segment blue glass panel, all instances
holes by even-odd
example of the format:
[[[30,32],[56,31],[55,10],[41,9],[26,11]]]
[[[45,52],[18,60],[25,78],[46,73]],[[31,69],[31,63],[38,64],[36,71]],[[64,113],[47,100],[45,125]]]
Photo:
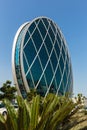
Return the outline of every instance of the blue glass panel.
[[[53,75],[50,63],[48,63],[48,65],[45,71],[46,81],[47,79],[47,83],[49,86],[52,79]]]
[[[54,32],[55,33],[56,33],[56,29],[54,25],[55,25],[51,20],[51,25]]]
[[[63,46],[62,48],[62,55],[65,62],[65,54]]]
[[[63,78],[64,88],[66,87],[67,79],[66,72],[65,70]]]
[[[28,68],[24,55],[23,53],[23,62],[25,74],[27,72]]]
[[[24,42],[23,47],[25,45],[28,40],[30,36],[27,30],[24,40]]]
[[[57,30],[57,31],[60,38],[61,38],[61,33],[58,27]]]
[[[66,92],[68,92],[68,91],[70,87],[70,78],[69,76],[67,88]]]
[[[67,54],[67,60],[69,64],[70,59],[69,58],[68,51]]]
[[[15,63],[16,65],[20,65],[20,50],[22,38],[24,30],[24,28],[20,33],[17,39],[15,51]]]
[[[45,42],[49,55],[51,52],[52,48],[52,44],[50,40],[49,36],[48,34],[45,40]]]
[[[54,45],[57,55],[57,56],[59,59],[60,51],[59,47],[56,40],[55,47]]]
[[[51,28],[51,26],[48,31],[49,34],[53,43],[54,43],[55,37],[55,36]]]
[[[68,79],[67,90],[65,91],[69,91],[69,90],[71,83],[71,75],[70,73]]]
[[[31,64],[34,59],[36,55],[36,50],[35,52],[34,46],[31,39],[30,39],[28,43],[24,49],[25,54],[28,62],[29,64],[30,66]]]
[[[34,83],[33,85],[32,79],[30,73],[28,73],[27,77],[26,75],[27,82],[30,88],[34,88]]]
[[[41,33],[43,38],[44,38],[46,34],[46,30],[41,20],[38,25],[38,27]]]
[[[61,40],[58,33],[57,34],[57,40],[59,41],[57,41],[59,45],[60,48],[61,46]]]
[[[35,45],[37,49],[37,51],[40,47],[42,43],[42,40],[40,34],[37,29],[36,29],[32,36],[32,38],[34,41]]]
[[[62,40],[63,44],[64,50],[68,50],[67,49],[65,45],[64,40]]]
[[[34,22],[30,25],[30,26],[28,30],[30,31],[31,34],[34,30],[36,26]]]
[[[34,82],[38,81],[42,73],[42,71],[38,58],[37,58],[34,63],[31,69],[32,77],[33,75]]]
[[[19,65],[19,50],[20,49],[16,48],[15,55],[15,64],[18,65]]]
[[[53,83],[55,88],[54,88],[56,92],[57,90],[57,84],[56,77],[55,76]]]
[[[68,76],[68,63],[66,61],[66,73]]]
[[[62,55],[59,62],[62,73],[63,73],[64,67],[64,63],[62,57]]]
[[[56,69],[57,61],[56,56],[54,50],[51,56],[51,60],[54,70]]]
[[[42,63],[43,68],[44,68],[48,60],[48,58],[46,50],[44,46],[41,48],[41,50],[39,54],[40,59]]]
[[[59,65],[55,76],[56,78],[56,79],[57,82],[58,88],[61,80],[61,73],[59,67]]]
[[[16,45],[15,56],[15,61],[16,65],[20,65],[19,64],[20,60],[19,62],[20,58],[19,60],[20,54],[20,47],[22,34],[21,32],[20,35],[18,37]]]
[[[42,86],[46,86],[47,87],[45,82],[44,75],[43,75],[40,82]]]
[[[59,92],[62,96],[64,93],[64,88],[63,83],[61,83],[59,91]]]
[[[47,29],[49,24],[46,18],[42,18],[44,23],[46,27]]]

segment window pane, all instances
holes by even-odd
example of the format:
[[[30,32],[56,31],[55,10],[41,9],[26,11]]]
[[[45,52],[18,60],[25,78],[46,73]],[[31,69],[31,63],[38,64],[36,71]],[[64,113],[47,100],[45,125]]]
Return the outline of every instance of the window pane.
[[[64,63],[62,57],[62,55],[59,62],[62,73],[63,73],[64,67]]]
[[[23,60],[24,68],[25,74],[27,72],[28,68],[24,55],[23,53]]]
[[[41,33],[43,38],[44,38],[46,34],[46,30],[41,20],[38,25],[38,27]]]
[[[32,62],[33,61],[35,56],[36,56],[36,52],[33,45],[31,38],[28,43],[24,49],[25,54],[28,62],[29,64],[30,66]]]
[[[34,86],[30,73],[28,73],[28,75],[26,77],[29,88],[34,88]]]
[[[46,27],[47,29],[49,24],[46,18],[43,18],[43,21]]]
[[[37,51],[40,47],[42,43],[42,40],[40,34],[37,29],[36,29],[33,35],[32,34],[32,38],[37,49]]]
[[[50,26],[48,33],[49,31],[49,34],[53,43],[54,43],[55,37],[55,36]]]
[[[40,64],[38,58],[37,58],[33,65],[31,69],[31,71],[34,81],[35,82],[39,81],[39,79],[42,73],[41,65]]]
[[[54,70],[56,69],[57,61],[56,56],[54,50],[51,56],[51,60]]]
[[[34,30],[36,26],[34,22],[30,25],[29,30],[31,34]]]
[[[57,42],[59,46],[60,48],[61,46],[61,40],[58,33],[57,34]]]
[[[52,21],[51,20],[51,25],[54,33],[56,33],[56,30],[54,25]]]
[[[55,75],[57,83],[58,86],[58,88],[61,80],[61,75],[59,67],[59,65],[56,73],[56,77]]]
[[[55,46],[55,50],[57,54],[58,59],[60,54],[60,49],[56,41]]]
[[[39,52],[40,59],[42,63],[43,68],[44,68],[48,60],[48,58],[46,50],[44,46],[41,48],[40,54]],[[42,52],[43,52],[43,53],[42,54]]]
[[[24,44],[22,45],[25,45],[28,40],[30,36],[28,32],[27,30],[27,32],[24,39]]]
[[[47,82],[48,86],[49,86],[52,79],[53,75],[50,63],[49,62],[45,72]]]
[[[48,35],[47,36],[45,40],[45,44],[47,48],[49,55],[51,52],[52,48],[52,44]]]

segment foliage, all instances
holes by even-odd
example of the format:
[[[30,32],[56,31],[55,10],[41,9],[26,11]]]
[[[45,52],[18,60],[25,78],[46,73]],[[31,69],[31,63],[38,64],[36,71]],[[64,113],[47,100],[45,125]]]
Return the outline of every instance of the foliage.
[[[2,99],[6,98],[10,100],[10,101],[15,98],[15,92],[17,91],[15,87],[13,86],[11,86],[11,81],[7,80],[0,89],[1,93],[0,94],[0,99]]]
[[[30,89],[30,90],[27,94],[27,100],[30,102],[33,98],[34,97],[37,95],[37,90],[35,89]]]
[[[0,115],[0,130],[58,130],[66,117],[69,115],[75,106],[71,99],[68,99],[64,96],[59,97],[53,94],[48,94],[46,98],[42,98],[42,97],[38,95],[34,96],[30,102],[27,100],[22,99],[21,97],[17,97],[18,106],[18,110],[16,111],[13,106],[12,106],[8,100],[4,100],[4,104],[6,105],[7,111],[7,117],[6,121],[2,115]]]

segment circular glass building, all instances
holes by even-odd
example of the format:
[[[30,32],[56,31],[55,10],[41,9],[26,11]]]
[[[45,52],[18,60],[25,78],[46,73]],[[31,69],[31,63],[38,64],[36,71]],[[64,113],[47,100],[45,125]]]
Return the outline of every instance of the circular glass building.
[[[18,93],[23,95],[22,96],[25,98],[27,93],[31,88],[35,88],[39,94],[43,95],[41,96],[46,96],[49,92],[63,95],[64,94],[67,92],[72,93],[73,87],[73,83],[72,70],[71,61],[69,53],[66,42],[62,33],[58,26],[50,19],[45,17],[39,17],[30,22],[28,22],[22,25],[18,30],[15,36],[13,44],[12,57],[12,66],[14,81],[17,87]]]

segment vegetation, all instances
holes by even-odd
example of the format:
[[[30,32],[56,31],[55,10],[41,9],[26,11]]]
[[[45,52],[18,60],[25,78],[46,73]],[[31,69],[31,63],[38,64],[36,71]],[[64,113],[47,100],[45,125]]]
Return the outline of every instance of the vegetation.
[[[75,104],[69,99],[68,99],[64,96],[59,97],[53,94],[48,94],[48,96],[44,99],[42,101],[42,97],[41,97],[38,95],[34,96],[30,102],[21,98],[22,97],[17,97],[18,105],[19,107],[17,112],[8,100],[4,100],[4,104],[6,105],[7,111],[7,119],[5,119],[1,114],[0,117],[0,130],[50,130],[56,130],[61,129],[63,128],[63,124],[67,123],[66,122],[67,117],[69,117],[72,111],[75,107]]]
[[[83,101],[82,94],[78,94],[77,98],[76,99],[77,103],[75,103],[69,98],[69,94],[67,93],[63,96],[58,96],[54,94],[51,93],[46,96],[45,98],[38,95],[36,90],[35,89],[31,89],[31,90],[27,95],[27,99],[25,100],[21,97],[17,97],[18,109],[19,110],[15,110],[10,101],[15,98],[16,87],[11,86],[11,81],[6,81],[6,83],[4,83],[0,90],[1,91],[0,98],[0,99],[4,99],[3,101],[6,107],[7,111],[7,117],[4,117],[4,116],[0,114],[0,130],[86,130],[87,128],[87,111],[82,109],[82,105],[81,104]]]
[[[12,86],[11,85],[11,81],[7,80],[0,89],[0,100],[5,98],[11,101],[13,101],[11,100],[15,98],[15,94],[17,90],[16,91],[16,87]]]
[[[37,93],[36,89],[30,89],[30,90],[27,94],[27,100],[30,102],[33,98],[34,97],[38,94]]]

